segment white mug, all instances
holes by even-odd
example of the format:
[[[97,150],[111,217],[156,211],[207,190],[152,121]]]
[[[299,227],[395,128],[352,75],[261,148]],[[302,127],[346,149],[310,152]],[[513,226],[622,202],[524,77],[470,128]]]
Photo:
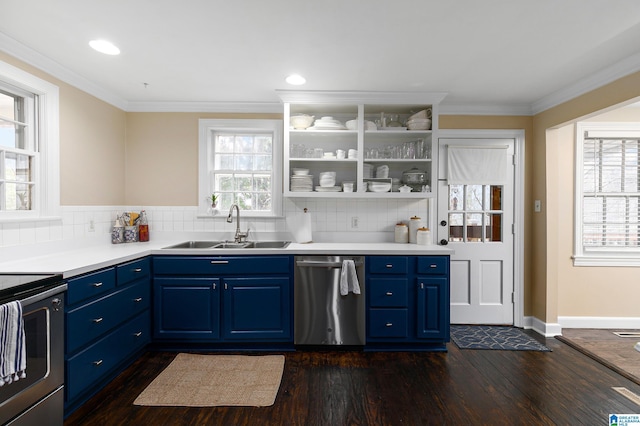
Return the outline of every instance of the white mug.
[[[337,149],[339,150],[336,150],[336,155],[337,159],[344,159],[345,157],[345,151],[341,149]]]

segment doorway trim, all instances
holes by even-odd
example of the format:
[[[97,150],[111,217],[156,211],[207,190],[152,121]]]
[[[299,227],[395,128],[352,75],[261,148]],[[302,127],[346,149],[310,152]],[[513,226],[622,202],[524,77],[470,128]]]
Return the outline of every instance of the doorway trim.
[[[478,129],[440,129],[438,133],[437,149],[439,150],[440,138],[470,138],[485,139],[492,138],[515,139],[514,154],[514,257],[513,261],[514,303],[513,321],[515,327],[524,327],[524,218],[525,198],[524,193],[525,161],[525,134],[523,129],[495,129],[490,130]]]

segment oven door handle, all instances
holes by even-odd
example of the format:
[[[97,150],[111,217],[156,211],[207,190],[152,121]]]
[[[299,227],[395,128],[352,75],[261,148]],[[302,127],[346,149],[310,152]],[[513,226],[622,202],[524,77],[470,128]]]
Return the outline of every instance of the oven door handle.
[[[21,300],[20,301],[23,307],[27,306],[45,299],[53,295],[63,292],[67,290],[67,284],[65,283],[58,286],[49,289],[34,295]]]

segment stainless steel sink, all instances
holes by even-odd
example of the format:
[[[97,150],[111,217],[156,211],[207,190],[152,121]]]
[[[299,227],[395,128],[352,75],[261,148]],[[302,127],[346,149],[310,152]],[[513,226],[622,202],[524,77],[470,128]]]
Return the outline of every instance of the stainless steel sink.
[[[187,241],[185,242],[181,243],[163,248],[167,249],[204,249],[211,248],[216,245],[221,243],[221,241]]]
[[[230,241],[187,241],[185,242],[166,247],[163,249],[246,249],[272,248],[276,249],[285,248],[290,244],[290,241],[258,241],[242,242],[238,243]]]

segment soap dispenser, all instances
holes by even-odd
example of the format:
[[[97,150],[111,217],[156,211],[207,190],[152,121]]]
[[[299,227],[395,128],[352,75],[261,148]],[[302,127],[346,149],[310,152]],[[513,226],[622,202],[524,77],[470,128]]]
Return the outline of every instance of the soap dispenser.
[[[123,243],[124,241],[124,227],[121,221],[119,216],[117,216],[112,230],[111,238],[112,240],[112,244],[116,244]]]

